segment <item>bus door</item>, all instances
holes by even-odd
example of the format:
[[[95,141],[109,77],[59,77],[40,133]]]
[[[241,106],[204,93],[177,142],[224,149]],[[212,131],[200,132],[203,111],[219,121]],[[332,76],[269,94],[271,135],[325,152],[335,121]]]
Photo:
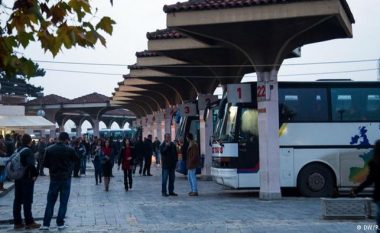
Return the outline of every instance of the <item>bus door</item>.
[[[296,184],[294,176],[294,149],[292,148],[280,148],[280,168],[281,173],[280,174],[280,178],[281,186],[284,187],[294,187]]]
[[[259,149],[258,126],[258,113],[257,109],[245,107],[242,107],[239,113],[240,115],[238,125],[238,138],[237,136],[239,154],[237,171],[239,175],[239,187],[243,188],[246,187],[259,186]]]

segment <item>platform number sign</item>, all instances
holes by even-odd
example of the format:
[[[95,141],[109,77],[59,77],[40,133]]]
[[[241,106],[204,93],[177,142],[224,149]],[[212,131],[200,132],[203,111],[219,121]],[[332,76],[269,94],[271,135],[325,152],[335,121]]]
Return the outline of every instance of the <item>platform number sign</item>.
[[[241,84],[231,84],[227,85],[227,97],[228,101],[234,104],[237,103],[248,103],[252,102],[251,86],[252,85],[243,83]]]
[[[264,83],[258,83],[257,88],[257,100],[260,101],[265,101],[266,99],[267,91],[267,87],[266,89],[267,85]]]
[[[192,103],[187,103],[189,104],[183,104],[179,106],[180,115],[183,116],[196,116],[197,114],[196,109],[196,105]]]
[[[198,109],[201,110],[205,110],[207,106],[208,105],[213,102],[214,102],[218,100],[218,96],[209,94],[200,94],[198,97]]]

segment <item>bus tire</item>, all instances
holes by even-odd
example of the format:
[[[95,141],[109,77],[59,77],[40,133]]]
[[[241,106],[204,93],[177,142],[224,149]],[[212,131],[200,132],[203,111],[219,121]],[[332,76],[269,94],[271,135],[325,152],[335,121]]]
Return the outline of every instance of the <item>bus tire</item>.
[[[303,196],[312,197],[328,197],[334,195],[335,185],[335,177],[331,169],[327,166],[323,164],[313,163],[315,164],[310,164],[305,166],[300,172],[298,176],[297,183],[297,187],[300,192]]]

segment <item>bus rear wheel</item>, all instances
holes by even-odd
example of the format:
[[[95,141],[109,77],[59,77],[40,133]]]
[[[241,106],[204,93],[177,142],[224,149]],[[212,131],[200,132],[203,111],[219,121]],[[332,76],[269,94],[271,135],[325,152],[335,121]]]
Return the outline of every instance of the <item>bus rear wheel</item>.
[[[300,192],[303,196],[312,197],[321,197],[332,196],[334,192],[335,188],[335,181],[333,173],[327,166],[320,164],[311,164],[304,167],[299,174],[297,181],[297,186]]]

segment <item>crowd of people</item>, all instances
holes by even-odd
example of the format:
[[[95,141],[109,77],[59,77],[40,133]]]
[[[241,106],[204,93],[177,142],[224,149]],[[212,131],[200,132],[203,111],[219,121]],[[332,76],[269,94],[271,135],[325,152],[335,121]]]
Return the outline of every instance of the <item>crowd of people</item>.
[[[166,134],[162,143],[156,138],[152,142],[152,135],[148,135],[144,140],[140,137],[135,141],[129,138],[124,138],[121,142],[110,138],[106,139],[94,137],[92,141],[80,138],[69,138],[68,133],[62,132],[57,139],[42,138],[36,143],[29,134],[19,135],[12,135],[7,134],[4,138],[0,136],[0,157],[9,158],[19,151],[20,161],[25,170],[22,178],[15,180],[15,197],[13,207],[14,229],[34,229],[49,230],[55,203],[59,196],[60,203],[56,223],[59,229],[67,227],[64,222],[71,188],[71,177],[78,178],[86,175],[87,163],[92,162],[94,168],[95,186],[103,182],[106,193],[110,190],[110,182],[113,175],[112,171],[115,164],[124,172],[124,187],[126,192],[132,189],[133,179],[137,169],[140,176],[152,176],[151,171],[152,156],[155,157],[156,166],[162,166],[162,197],[179,195],[174,192],[175,172],[178,159],[178,153],[183,153],[183,149],[179,151],[178,145],[172,141],[170,134]],[[42,226],[34,221],[32,211],[34,184],[38,176],[45,176],[44,168],[48,168],[50,181],[44,217]],[[192,134],[187,134],[188,147],[186,148],[187,158],[188,179],[190,189],[189,196],[198,196],[196,177],[196,169],[200,164],[199,148],[194,139]],[[4,189],[3,183],[7,176],[4,164],[0,164],[0,189]],[[24,222],[21,216],[21,206],[24,211]]]
[[[190,189],[189,196],[198,196],[196,169],[200,166],[201,160],[199,153],[199,148],[191,132],[186,137],[186,147],[179,148],[177,144],[172,141],[170,133],[165,134],[163,143],[159,142],[157,138],[152,143],[152,136],[148,135],[143,141],[140,136],[135,142],[128,138],[124,138],[120,143],[111,138],[107,139],[96,138],[90,143],[86,140],[71,138],[63,131],[57,139],[49,139],[41,138],[38,143],[34,142],[29,134],[0,136],[0,189],[4,190],[3,183],[7,176],[4,162],[4,158],[8,158],[18,154],[23,168],[23,174],[21,178],[15,179],[15,187],[13,207],[14,229],[32,229],[49,230],[55,203],[59,197],[59,207],[56,222],[58,229],[66,228],[65,221],[71,186],[71,177],[79,177],[86,174],[87,163],[92,160],[95,172],[95,184],[104,183],[104,190],[108,193],[112,173],[112,169],[115,163],[123,170],[125,191],[132,190],[133,177],[138,166],[140,176],[152,176],[150,169],[153,154],[156,158],[156,163],[161,164],[162,172],[162,187],[161,192],[164,197],[179,195],[174,192],[175,174],[178,158],[178,153],[186,153],[186,165],[188,173],[188,180]],[[380,162],[380,139],[374,145],[373,158],[369,163],[369,173],[367,178],[359,187],[351,189],[351,195],[355,196],[371,183],[375,185],[373,198],[378,207],[376,222],[380,225],[380,201],[379,197],[380,178],[379,174]],[[38,176],[45,176],[44,168],[48,168],[50,181],[42,226],[34,221],[32,210],[34,187],[35,182]],[[24,212],[24,221],[22,220],[21,211],[22,207]]]

